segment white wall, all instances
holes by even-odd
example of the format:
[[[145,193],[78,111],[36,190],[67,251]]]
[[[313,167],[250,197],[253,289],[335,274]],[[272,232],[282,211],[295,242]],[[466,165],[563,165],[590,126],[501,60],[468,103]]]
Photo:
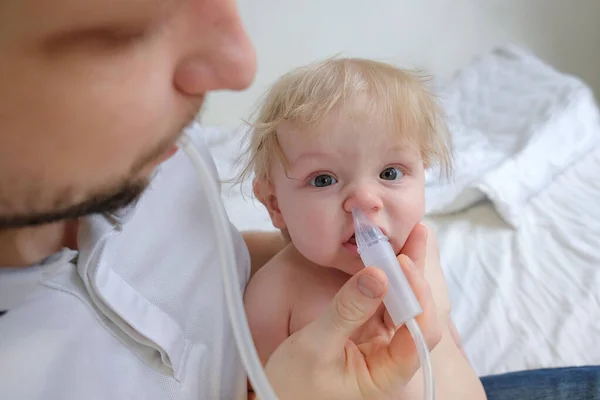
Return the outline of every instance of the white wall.
[[[600,94],[600,0],[261,0],[239,0],[241,14],[258,54],[258,75],[250,90],[240,93],[221,92],[210,96],[202,117],[204,124],[236,126],[242,118],[248,118],[251,109],[269,84],[281,74],[299,65],[337,54],[368,57],[424,69],[440,78],[445,78],[470,61],[472,57],[497,45],[514,44],[525,46],[560,70],[580,76]]]

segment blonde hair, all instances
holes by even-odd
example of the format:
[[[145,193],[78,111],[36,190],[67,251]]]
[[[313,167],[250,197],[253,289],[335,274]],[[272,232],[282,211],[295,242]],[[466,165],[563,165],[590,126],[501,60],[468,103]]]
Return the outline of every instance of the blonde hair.
[[[400,137],[418,144],[425,166],[438,164],[447,176],[452,170],[451,139],[435,99],[428,91],[418,75],[382,62],[357,58],[335,58],[298,68],[284,75],[273,84],[260,106],[255,122],[250,124],[242,169],[238,179],[240,183],[254,172],[256,179],[269,178],[269,171],[276,156],[285,166],[286,162],[277,140],[277,128],[283,121],[316,127],[331,111],[338,110],[361,99],[361,112],[381,116],[391,124]]]

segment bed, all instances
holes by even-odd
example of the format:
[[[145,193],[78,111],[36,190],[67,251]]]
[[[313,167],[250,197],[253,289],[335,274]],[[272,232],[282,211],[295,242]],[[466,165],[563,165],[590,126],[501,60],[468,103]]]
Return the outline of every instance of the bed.
[[[455,175],[451,181],[441,180],[432,172],[427,179],[427,222],[437,230],[443,267],[448,280],[453,307],[453,316],[464,343],[465,349],[477,373],[483,375],[535,368],[600,364],[600,246],[600,115],[591,89],[582,80],[561,72],[519,47],[503,46],[481,54],[442,84],[438,83],[433,89],[441,99],[455,143]],[[222,194],[232,222],[240,229],[273,229],[265,211],[252,197],[247,184],[241,188],[224,183]],[[208,126],[206,136],[222,178],[232,177],[242,130]]]

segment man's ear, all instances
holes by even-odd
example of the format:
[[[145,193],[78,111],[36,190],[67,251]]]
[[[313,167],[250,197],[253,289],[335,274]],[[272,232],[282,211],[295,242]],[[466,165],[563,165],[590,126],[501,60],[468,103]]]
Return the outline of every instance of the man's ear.
[[[265,178],[256,179],[253,184],[253,192],[256,197],[268,210],[272,223],[275,228],[282,230],[286,230],[286,225],[280,210],[279,208],[277,196],[275,192],[274,186],[271,181]]]

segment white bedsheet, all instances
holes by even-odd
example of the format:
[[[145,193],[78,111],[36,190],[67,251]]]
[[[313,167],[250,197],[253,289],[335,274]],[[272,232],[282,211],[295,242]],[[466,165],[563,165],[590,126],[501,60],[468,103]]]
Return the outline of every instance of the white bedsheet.
[[[457,178],[451,183],[432,181],[428,183],[429,222],[437,228],[443,266],[448,280],[453,306],[453,316],[475,369],[481,375],[533,368],[600,363],[600,283],[600,125],[597,108],[589,89],[578,80],[555,71],[520,49],[503,48],[486,55],[466,68],[452,81],[437,91],[443,94],[457,148]],[[273,229],[265,211],[251,196],[248,184],[242,197],[239,188],[223,184],[223,197],[232,222],[240,229]],[[234,157],[239,151],[240,136],[237,132],[207,129],[207,137],[222,177],[231,178]]]
[[[461,209],[465,211],[437,217],[430,215],[429,220],[438,227],[443,265],[449,281],[456,322],[468,353],[478,373],[489,374],[521,369],[600,363],[600,289],[600,114],[590,89],[578,79],[562,74],[523,50],[509,47],[492,51],[465,68],[441,90],[453,127],[452,131],[457,147],[457,179],[451,183],[433,182],[428,185],[429,210],[442,214]],[[483,198],[485,203],[476,205]]]
[[[516,230],[507,224],[498,214],[491,203],[482,203],[459,213],[429,219],[438,229],[442,262],[449,284],[453,306],[453,315],[467,352],[477,372],[482,375],[524,369],[592,364],[600,364],[600,220],[600,148],[596,148],[563,174],[559,176],[524,208],[522,224]]]

